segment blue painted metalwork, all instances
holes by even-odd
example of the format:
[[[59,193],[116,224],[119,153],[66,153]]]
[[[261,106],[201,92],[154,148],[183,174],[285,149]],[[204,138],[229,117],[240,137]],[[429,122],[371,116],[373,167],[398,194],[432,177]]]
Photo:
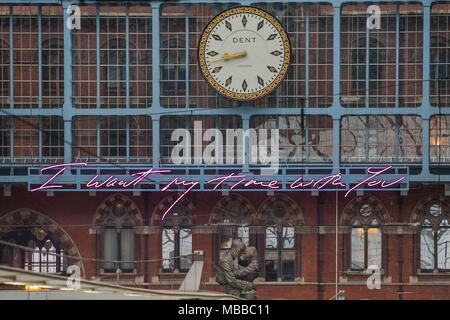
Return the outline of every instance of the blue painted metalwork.
[[[12,117],[10,117],[10,161],[13,162],[14,156],[14,118]]]
[[[306,104],[305,102],[305,107],[310,107],[309,98],[309,4],[306,4],[305,13],[305,43],[305,53],[306,51],[305,58],[305,98]]]
[[[365,117],[365,161],[369,162],[369,117],[367,114]]]
[[[334,16],[333,25],[333,103],[331,108],[327,108],[333,117],[333,167],[338,169],[340,161],[340,122],[342,114],[337,111],[341,108],[340,99],[340,71],[341,49],[340,26],[341,28],[341,5],[333,2],[333,12]],[[310,108],[306,108],[304,113],[309,114]]]
[[[399,51],[400,35],[400,17],[399,6],[397,2],[396,7],[396,43],[395,52],[396,56],[395,67],[395,72],[396,76],[395,83],[395,107],[398,108],[399,106],[399,67],[400,55]]]
[[[130,156],[130,118],[128,115],[126,118],[126,146],[127,144],[126,153],[126,158],[127,162],[129,162]]]
[[[370,86],[369,77],[370,67],[369,69],[370,61],[370,35],[369,28],[366,27],[365,31],[365,42],[366,40],[365,47],[365,107],[368,108],[369,106],[369,102]],[[366,21],[367,21],[369,17],[369,13],[367,11],[368,5],[366,5]],[[366,155],[366,161],[367,159],[367,153]],[[359,63],[358,59],[357,60]]]
[[[249,128],[249,120],[252,115],[305,115],[306,136],[309,128],[308,115],[331,115],[333,119],[333,169],[342,168],[340,161],[340,120],[342,116],[351,114],[363,116],[376,115],[417,115],[422,117],[422,170],[420,174],[410,176],[410,181],[450,182],[450,176],[431,174],[429,168],[429,118],[439,113],[450,114],[450,108],[437,109],[430,106],[430,86],[429,82],[430,68],[430,22],[431,6],[434,2],[430,0],[419,1],[424,7],[423,48],[423,102],[419,108],[400,108],[399,103],[399,4],[410,3],[406,0],[396,0],[396,71],[395,108],[343,108],[340,101],[341,57],[341,9],[343,4],[355,1],[329,1],[333,7],[333,105],[328,108],[310,108],[308,83],[309,75],[309,6],[306,6],[306,38],[305,45],[307,52],[305,59],[306,69],[306,85],[305,90],[306,108],[255,108],[247,104],[239,108],[189,109],[189,85],[186,83],[186,108],[170,109],[171,115],[237,115],[241,117],[244,131]],[[128,116],[147,115],[152,117],[152,166],[156,168],[160,167],[159,133],[160,125],[159,120],[161,115],[167,114],[168,110],[160,106],[160,21],[162,1],[152,1],[148,2],[152,9],[152,107],[129,109],[130,101],[129,21],[129,6],[136,4],[142,5],[142,1],[117,1],[115,5],[126,5],[126,50],[127,108],[101,109],[100,90],[100,33],[99,6],[105,5],[103,1],[85,0],[82,5],[97,5],[96,19],[97,89],[97,109],[77,109],[72,106],[72,32],[64,26],[64,106],[60,109],[37,109],[32,111],[35,116],[63,116],[65,144],[64,161],[69,162],[73,159],[71,146],[72,136],[72,120],[78,116],[97,116],[97,156],[100,156],[100,116]],[[14,159],[14,117],[31,114],[29,109],[14,109],[14,86],[13,5],[30,5],[30,0],[0,0],[1,5],[10,5],[10,109],[0,111],[11,117],[11,163]],[[42,107],[42,49],[41,10],[39,6],[39,48],[39,106]],[[229,3],[229,1],[188,0],[175,2],[172,4],[186,6],[185,27],[189,30],[189,5],[209,3]],[[249,163],[249,138],[244,136],[244,163],[237,171],[251,172],[252,168]],[[0,182],[24,182],[29,178],[36,182],[43,177],[33,176],[0,176]],[[61,5],[61,0],[34,0],[32,5]],[[62,0],[64,24],[69,16],[66,10],[69,6],[81,2]],[[280,174],[272,176],[284,181],[289,181],[290,176],[285,171],[292,166],[284,165]],[[186,32],[186,76],[189,81],[189,36]],[[368,106],[369,75],[368,64],[366,62],[366,106]],[[393,1],[381,1],[367,0],[363,4],[391,4]],[[366,61],[369,61],[369,31],[366,35]],[[17,164],[4,165],[0,167],[19,167],[32,165]],[[251,5],[254,1],[242,0],[238,2],[243,5]],[[264,0],[268,3],[274,3],[278,13],[278,0]],[[177,169],[189,171],[191,166],[176,166]],[[192,174],[189,179],[196,180],[203,174]],[[306,159],[309,159],[308,139],[306,139]],[[111,168],[118,165],[114,164],[104,164],[102,168]],[[324,3],[320,0],[309,0],[309,4]],[[127,123],[127,144],[129,141],[129,117]],[[284,0],[283,3],[298,3],[298,0]],[[398,144],[396,140],[396,157],[399,157]],[[349,173],[350,180],[358,176]],[[396,136],[398,141],[398,124],[396,125]],[[313,168],[305,164],[308,170]],[[129,157],[129,150],[127,150],[127,160]]]
[[[189,65],[189,5],[185,5],[185,58],[185,78],[186,84],[185,83],[186,96],[186,108],[189,108],[190,104],[189,101],[190,93],[189,76],[190,78]]]
[[[38,82],[39,89],[38,87],[39,101],[39,108],[42,108],[42,56],[42,8],[40,5],[38,8],[38,78],[39,84]]]
[[[126,13],[125,22],[126,32],[125,30],[126,36],[126,108],[130,108],[130,60],[129,47],[130,49],[129,40],[129,7],[127,4],[126,9]],[[127,158],[128,160],[128,156],[127,154]]]
[[[10,62],[10,108],[13,109],[14,107],[14,89],[13,85],[14,79],[14,54],[13,47],[14,49],[13,34],[13,7],[11,4],[10,8],[9,23],[9,44],[10,52],[9,54]]]
[[[100,162],[100,157],[101,151],[100,147],[101,141],[100,136],[101,138],[101,132],[100,130],[101,126],[101,122],[100,117],[97,117],[97,121],[96,119],[97,125],[97,162]]]
[[[64,98],[64,103],[62,112],[64,121],[64,161],[69,163],[72,159],[72,131],[71,121],[73,120],[74,114],[72,106],[72,79],[73,75],[72,68],[72,33],[70,29],[65,25],[68,20],[69,16],[67,9],[72,3],[63,0],[62,2],[64,21],[63,19],[64,29]]]
[[[42,161],[42,131],[43,127],[42,118],[40,115],[38,123],[39,127],[39,160]]]
[[[96,97],[97,104],[97,108],[98,110],[101,106],[100,91],[100,7],[96,5],[96,81],[97,99]]]
[[[397,117],[395,117],[395,159],[397,163],[399,160],[399,118]]]

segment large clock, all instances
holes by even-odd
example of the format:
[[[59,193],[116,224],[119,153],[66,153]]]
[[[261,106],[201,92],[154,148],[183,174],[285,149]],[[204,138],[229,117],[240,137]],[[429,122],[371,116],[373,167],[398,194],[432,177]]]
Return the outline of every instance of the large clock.
[[[200,38],[198,53],[199,66],[203,75],[208,83],[221,94],[228,98],[244,101],[256,99],[268,94],[280,84],[286,73],[290,62],[291,54],[290,42],[285,30],[279,21],[266,11],[251,6],[241,6],[228,9],[219,14],[209,22]]]

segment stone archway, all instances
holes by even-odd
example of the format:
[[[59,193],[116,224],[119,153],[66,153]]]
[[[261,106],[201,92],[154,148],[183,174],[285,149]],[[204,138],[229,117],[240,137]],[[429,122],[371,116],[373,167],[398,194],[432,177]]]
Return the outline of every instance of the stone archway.
[[[238,194],[231,194],[228,196],[222,197],[215,206],[211,212],[209,223],[210,225],[218,223],[218,218],[223,214],[223,210],[234,203],[239,205],[248,213],[249,217],[248,216],[249,223],[252,223],[256,217],[256,211],[252,204],[244,197]]]
[[[103,227],[103,217],[107,216],[108,212],[112,207],[114,203],[121,202],[127,207],[127,211],[132,219],[135,226],[143,226],[143,220],[142,215],[139,209],[135,203],[128,197],[124,195],[120,194],[114,194],[103,200],[97,208],[95,212],[93,220],[92,225],[94,229]]]
[[[348,203],[345,206],[342,212],[342,215],[340,219],[340,225],[347,225],[352,216],[357,209],[363,204],[368,204],[377,210],[379,215],[383,220],[383,224],[391,221],[391,217],[388,210],[382,201],[381,201],[376,197],[370,194],[368,194],[363,196],[359,196],[353,199]]]
[[[278,204],[283,204],[285,212],[282,217],[272,217],[274,221],[280,224],[288,223],[292,225],[299,225],[304,223],[303,214],[298,204],[288,196],[281,194],[277,194],[268,198],[259,206],[257,213],[257,217],[262,221],[266,221],[265,217],[272,216],[273,205]]]
[[[420,218],[423,212],[423,210],[427,208],[427,204],[431,202],[431,201],[435,201],[439,202],[443,205],[449,209],[450,209],[450,201],[445,197],[441,195],[429,195],[426,197],[421,199],[414,207],[411,214],[410,221],[411,223],[415,223],[420,221]]]
[[[158,226],[164,213],[179,197],[177,194],[173,194],[166,197],[158,203],[153,211],[151,219],[151,226]],[[185,216],[187,216],[191,225],[194,225],[194,218],[195,220],[194,211],[194,206],[187,198],[182,198],[177,204],[177,206],[183,206],[184,209],[186,209]]]
[[[13,230],[14,226],[26,224],[39,226],[45,228],[59,244],[67,250],[67,254],[75,261],[71,264],[76,265],[80,268],[83,279],[85,276],[85,270],[83,260],[75,243],[67,232],[55,221],[38,211],[27,208],[21,208],[8,213],[0,217],[0,237]]]

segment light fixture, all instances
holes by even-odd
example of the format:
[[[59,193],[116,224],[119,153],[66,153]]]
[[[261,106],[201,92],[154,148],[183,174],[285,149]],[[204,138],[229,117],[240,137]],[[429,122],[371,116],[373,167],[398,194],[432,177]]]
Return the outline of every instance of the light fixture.
[[[25,290],[28,291],[40,291],[44,290],[44,288],[38,285],[32,284],[26,284],[25,286]]]

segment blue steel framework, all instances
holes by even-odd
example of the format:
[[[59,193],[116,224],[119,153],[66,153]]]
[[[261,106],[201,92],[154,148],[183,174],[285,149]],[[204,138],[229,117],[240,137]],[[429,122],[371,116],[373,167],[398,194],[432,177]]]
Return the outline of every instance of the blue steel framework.
[[[410,182],[450,182],[450,174],[434,174],[430,172],[430,147],[429,143],[430,119],[437,114],[450,114],[450,109],[432,107],[430,103],[430,22],[430,9],[434,2],[430,1],[414,2],[423,5],[423,60],[422,105],[417,108],[405,107],[400,108],[398,89],[399,78],[397,70],[395,81],[396,85],[395,108],[343,108],[340,97],[341,83],[341,10],[345,2],[336,0],[327,2],[333,5],[333,104],[327,108],[255,108],[249,105],[243,104],[236,108],[193,109],[195,108],[170,109],[171,115],[237,115],[241,117],[243,130],[249,129],[250,117],[257,115],[330,115],[333,120],[333,163],[327,167],[336,170],[345,166],[340,161],[340,133],[341,117],[348,115],[411,115],[420,116],[422,120],[422,159],[419,173],[410,176]],[[108,109],[100,109],[98,101],[96,109],[79,109],[74,107],[72,89],[72,31],[64,27],[64,108],[54,109],[42,109],[42,84],[39,80],[39,108],[32,111],[34,116],[62,116],[64,120],[64,162],[72,162],[72,120],[78,116],[135,116],[144,115],[151,116],[153,125],[152,164],[154,168],[167,167],[160,164],[159,123],[160,117],[168,113],[168,109],[162,107],[160,103],[161,90],[160,85],[160,19],[152,19],[152,103],[150,108],[134,109],[129,108],[130,98],[130,90],[128,80],[126,90],[126,108]],[[30,178],[35,183],[44,182],[47,177],[35,175],[36,170],[29,170],[27,175],[24,170],[17,169],[32,166],[24,164],[10,164],[0,166],[4,169],[11,168],[8,173],[0,176],[0,181],[4,183],[27,182]],[[129,7],[136,4],[152,6],[152,17],[161,17],[163,1],[146,2],[142,1],[110,1],[108,5],[126,6],[126,38],[129,38]],[[14,109],[13,80],[13,59],[10,58],[10,109],[2,109],[0,112],[12,117],[30,115],[30,109]],[[10,57],[13,57],[13,5],[29,5],[31,1],[25,0],[6,1],[1,0],[0,4],[10,6]],[[200,166],[180,165],[176,168],[184,171],[183,180],[197,180],[204,169],[197,171],[189,170]],[[234,169],[244,172],[252,172],[249,162],[249,138],[244,136],[244,161],[242,166]],[[77,1],[62,1],[64,23],[70,16],[66,9]],[[33,1],[33,5],[61,5],[61,1],[51,0]],[[201,4],[208,1],[192,0],[190,1],[176,1],[177,5]],[[127,40],[126,79],[130,79],[130,61]],[[99,72],[99,27],[97,23],[97,76]],[[356,4],[391,4],[394,2],[382,1],[364,1]],[[289,179],[284,168],[275,178],[284,181]],[[103,6],[103,1],[83,1],[83,5]],[[253,1],[242,0],[233,2],[233,4],[252,5]],[[409,3],[408,1],[397,1],[397,29],[399,20],[398,5]],[[110,167],[118,164],[103,164],[97,169]],[[351,180],[356,181],[362,176],[356,173]],[[227,1],[214,1],[213,4],[230,3]],[[398,32],[397,34],[396,57],[398,57]],[[100,99],[99,86],[97,86],[97,101]],[[188,55],[186,55],[186,68],[189,68]],[[263,3],[275,3],[279,1],[267,0]],[[284,3],[294,3],[299,1],[285,0]],[[40,56],[38,63],[41,71],[42,60]],[[308,3],[322,3],[322,1],[313,0]],[[305,89],[306,101],[308,101],[308,89]],[[186,16],[186,28],[189,28],[187,13]],[[189,51],[189,41],[186,41],[186,50]],[[305,75],[307,83],[309,75],[307,70]],[[366,85],[370,73],[366,72]],[[186,102],[189,98],[189,92],[187,88]],[[306,28],[306,40],[310,30]],[[400,61],[396,59],[396,71]],[[11,134],[11,147],[13,144],[13,135]],[[41,19],[41,10],[39,10],[39,22]],[[41,28],[39,28],[39,40],[41,37]],[[310,22],[307,14],[306,25]],[[304,46],[309,47],[308,39]],[[97,20],[100,12],[97,8]],[[39,79],[43,78],[40,71]],[[398,139],[398,129],[395,137]],[[306,58],[307,66],[310,61]],[[297,166],[292,169],[301,169]],[[190,33],[186,32],[186,38]],[[270,179],[275,177],[265,177]]]

